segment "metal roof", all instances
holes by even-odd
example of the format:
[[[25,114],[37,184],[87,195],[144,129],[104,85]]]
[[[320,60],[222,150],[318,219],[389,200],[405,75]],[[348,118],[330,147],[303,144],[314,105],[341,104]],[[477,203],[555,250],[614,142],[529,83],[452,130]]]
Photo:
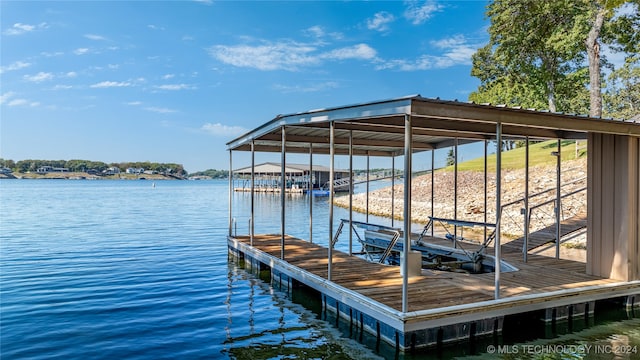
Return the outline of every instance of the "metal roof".
[[[523,138],[528,136],[532,139],[586,139],[588,132],[624,135],[640,137],[640,122],[609,119],[593,118],[588,116],[527,109],[424,98],[419,95],[398,98],[283,115],[279,115],[270,121],[227,143],[228,150],[250,151],[252,140],[256,152],[281,152],[282,127],[285,127],[286,151],[292,153],[309,153],[309,145],[313,143],[313,153],[329,154],[329,126],[332,121],[335,125],[335,154],[349,154],[349,140],[351,136],[354,155],[390,156],[402,154],[404,147],[404,132],[405,115],[410,115],[413,132],[413,151],[420,151],[451,146],[457,137],[459,144],[495,138],[497,123],[502,124],[502,133],[505,138]]]
[[[254,173],[259,174],[269,174],[280,175],[282,168],[280,163],[270,162],[266,162],[254,166]],[[309,165],[301,164],[295,164],[285,163],[285,174],[303,174],[309,170]],[[313,165],[313,171],[330,173],[330,168],[322,165]],[[250,166],[242,168],[232,171],[236,174],[251,174],[252,171]],[[335,169],[334,171],[340,173],[340,172],[349,173],[349,170],[339,170]]]

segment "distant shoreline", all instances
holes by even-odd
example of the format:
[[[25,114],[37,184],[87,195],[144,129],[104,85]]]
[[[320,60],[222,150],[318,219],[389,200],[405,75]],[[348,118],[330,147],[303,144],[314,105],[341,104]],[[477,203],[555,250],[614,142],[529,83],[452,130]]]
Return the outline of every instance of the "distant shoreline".
[[[32,172],[24,173],[0,174],[0,179],[50,179],[73,180],[154,180],[152,181],[161,180],[184,180],[187,178],[174,177],[161,174],[129,174],[125,173],[110,175],[97,175],[84,172],[58,172],[36,173]]]

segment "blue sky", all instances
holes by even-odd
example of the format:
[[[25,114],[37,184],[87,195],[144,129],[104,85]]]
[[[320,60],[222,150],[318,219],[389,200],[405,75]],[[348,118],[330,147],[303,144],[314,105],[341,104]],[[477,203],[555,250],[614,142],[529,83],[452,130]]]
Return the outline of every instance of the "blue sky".
[[[281,114],[417,94],[428,97],[465,100],[479,84],[470,74],[472,53],[488,42],[488,21],[484,15],[486,1],[421,1],[417,2],[303,1],[280,2],[208,1],[1,1],[0,44],[0,157],[7,159],[84,159],[108,162],[141,161],[182,163],[189,173],[210,168],[229,169],[225,143]],[[247,155],[234,155],[234,164],[245,166]],[[268,155],[257,160],[274,160]]]

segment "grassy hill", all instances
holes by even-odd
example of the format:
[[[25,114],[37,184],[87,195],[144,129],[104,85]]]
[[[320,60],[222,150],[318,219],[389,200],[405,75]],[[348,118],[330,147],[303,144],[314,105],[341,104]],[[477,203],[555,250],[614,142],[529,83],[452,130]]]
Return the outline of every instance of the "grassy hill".
[[[557,161],[556,157],[551,155],[551,152],[557,151],[557,140],[550,140],[529,145],[529,166],[532,167],[538,165],[554,165]],[[502,152],[502,169],[519,169],[524,168],[525,162],[525,148],[524,147]],[[576,158],[576,142],[573,140],[563,140],[561,143],[561,153],[562,161],[571,160],[581,157],[586,156],[586,141],[580,141],[578,145],[578,155]],[[463,171],[467,170],[474,171],[483,171],[484,167],[484,158],[480,157],[475,159],[463,162],[458,164],[458,170]],[[495,171],[496,159],[496,155],[492,154],[487,156],[487,163],[488,171],[492,172]],[[453,166],[447,166],[445,170],[453,170]]]

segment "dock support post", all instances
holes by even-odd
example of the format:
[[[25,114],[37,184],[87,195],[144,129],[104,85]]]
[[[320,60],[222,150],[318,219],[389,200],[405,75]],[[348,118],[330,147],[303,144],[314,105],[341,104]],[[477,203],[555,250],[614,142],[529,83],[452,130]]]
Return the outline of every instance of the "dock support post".
[[[255,142],[253,139],[251,142],[251,173],[250,196],[250,230],[249,228],[250,234],[250,245],[253,246],[254,238],[254,225],[255,221],[254,217],[255,213],[255,157]]]
[[[335,150],[335,124],[332,120],[330,123],[330,130],[329,128],[330,136],[330,176],[329,182],[330,186],[329,193],[329,228],[328,257],[327,280],[331,281],[332,277],[333,238],[333,214],[334,192],[334,180],[335,166],[334,162]]]
[[[352,254],[353,234],[352,220],[353,222],[353,211],[352,207],[353,199],[353,130],[349,130],[349,177],[350,181],[349,188],[349,256],[353,255]]]
[[[484,229],[484,239],[486,242],[487,236],[487,207],[488,203],[487,198],[487,189],[488,185],[487,170],[487,162],[488,144],[488,140],[485,139],[484,142],[484,224],[485,222]]]
[[[395,204],[395,155],[392,155],[391,160],[391,169],[392,174],[391,175],[391,227],[394,227],[394,220],[395,214],[394,216]]]
[[[500,122],[498,122],[496,128],[496,142],[497,146],[496,157],[496,218],[495,251],[494,258],[495,256],[495,265],[494,278],[495,286],[494,297],[496,300],[500,298],[500,292],[501,248],[501,174],[502,140],[502,126]]]
[[[403,250],[404,262],[402,262],[403,271],[402,294],[402,312],[404,313],[408,312],[408,276],[409,271],[408,260],[411,244],[411,189],[412,181],[411,177],[412,167],[412,125],[410,115],[405,114],[405,133],[404,154],[405,156],[404,163],[404,239]]]
[[[308,187],[309,203],[309,242],[313,244],[313,184],[313,143],[309,143],[309,183]]]
[[[285,260],[285,202],[286,180],[286,135],[285,126],[282,126],[281,152],[281,259]]]
[[[434,181],[435,159],[435,148],[431,150],[431,216],[434,217]],[[434,235],[434,227],[432,223],[431,230],[431,237],[435,236]]]
[[[560,258],[561,219],[561,139],[557,139],[557,153],[556,184],[556,215],[555,213],[556,221],[556,259]]]
[[[367,151],[366,160],[366,184],[365,203],[366,221],[368,224],[369,220],[369,198],[370,166],[370,158],[369,151]]]
[[[453,244],[454,248],[457,248],[457,215],[458,185],[458,139],[457,136],[454,140],[454,221],[456,221],[456,224],[454,224],[454,231]]]
[[[229,185],[228,202],[229,206],[228,215],[228,227],[229,225],[228,233],[229,237],[233,235],[232,229],[233,230],[232,204],[233,194],[233,164],[232,166],[233,161],[232,150],[229,150],[229,170],[228,179]]]
[[[524,233],[523,256],[523,260],[526,264],[528,256],[528,248],[529,226],[529,168],[529,136],[526,136],[525,153],[525,180],[524,209],[523,213],[524,223]]]

